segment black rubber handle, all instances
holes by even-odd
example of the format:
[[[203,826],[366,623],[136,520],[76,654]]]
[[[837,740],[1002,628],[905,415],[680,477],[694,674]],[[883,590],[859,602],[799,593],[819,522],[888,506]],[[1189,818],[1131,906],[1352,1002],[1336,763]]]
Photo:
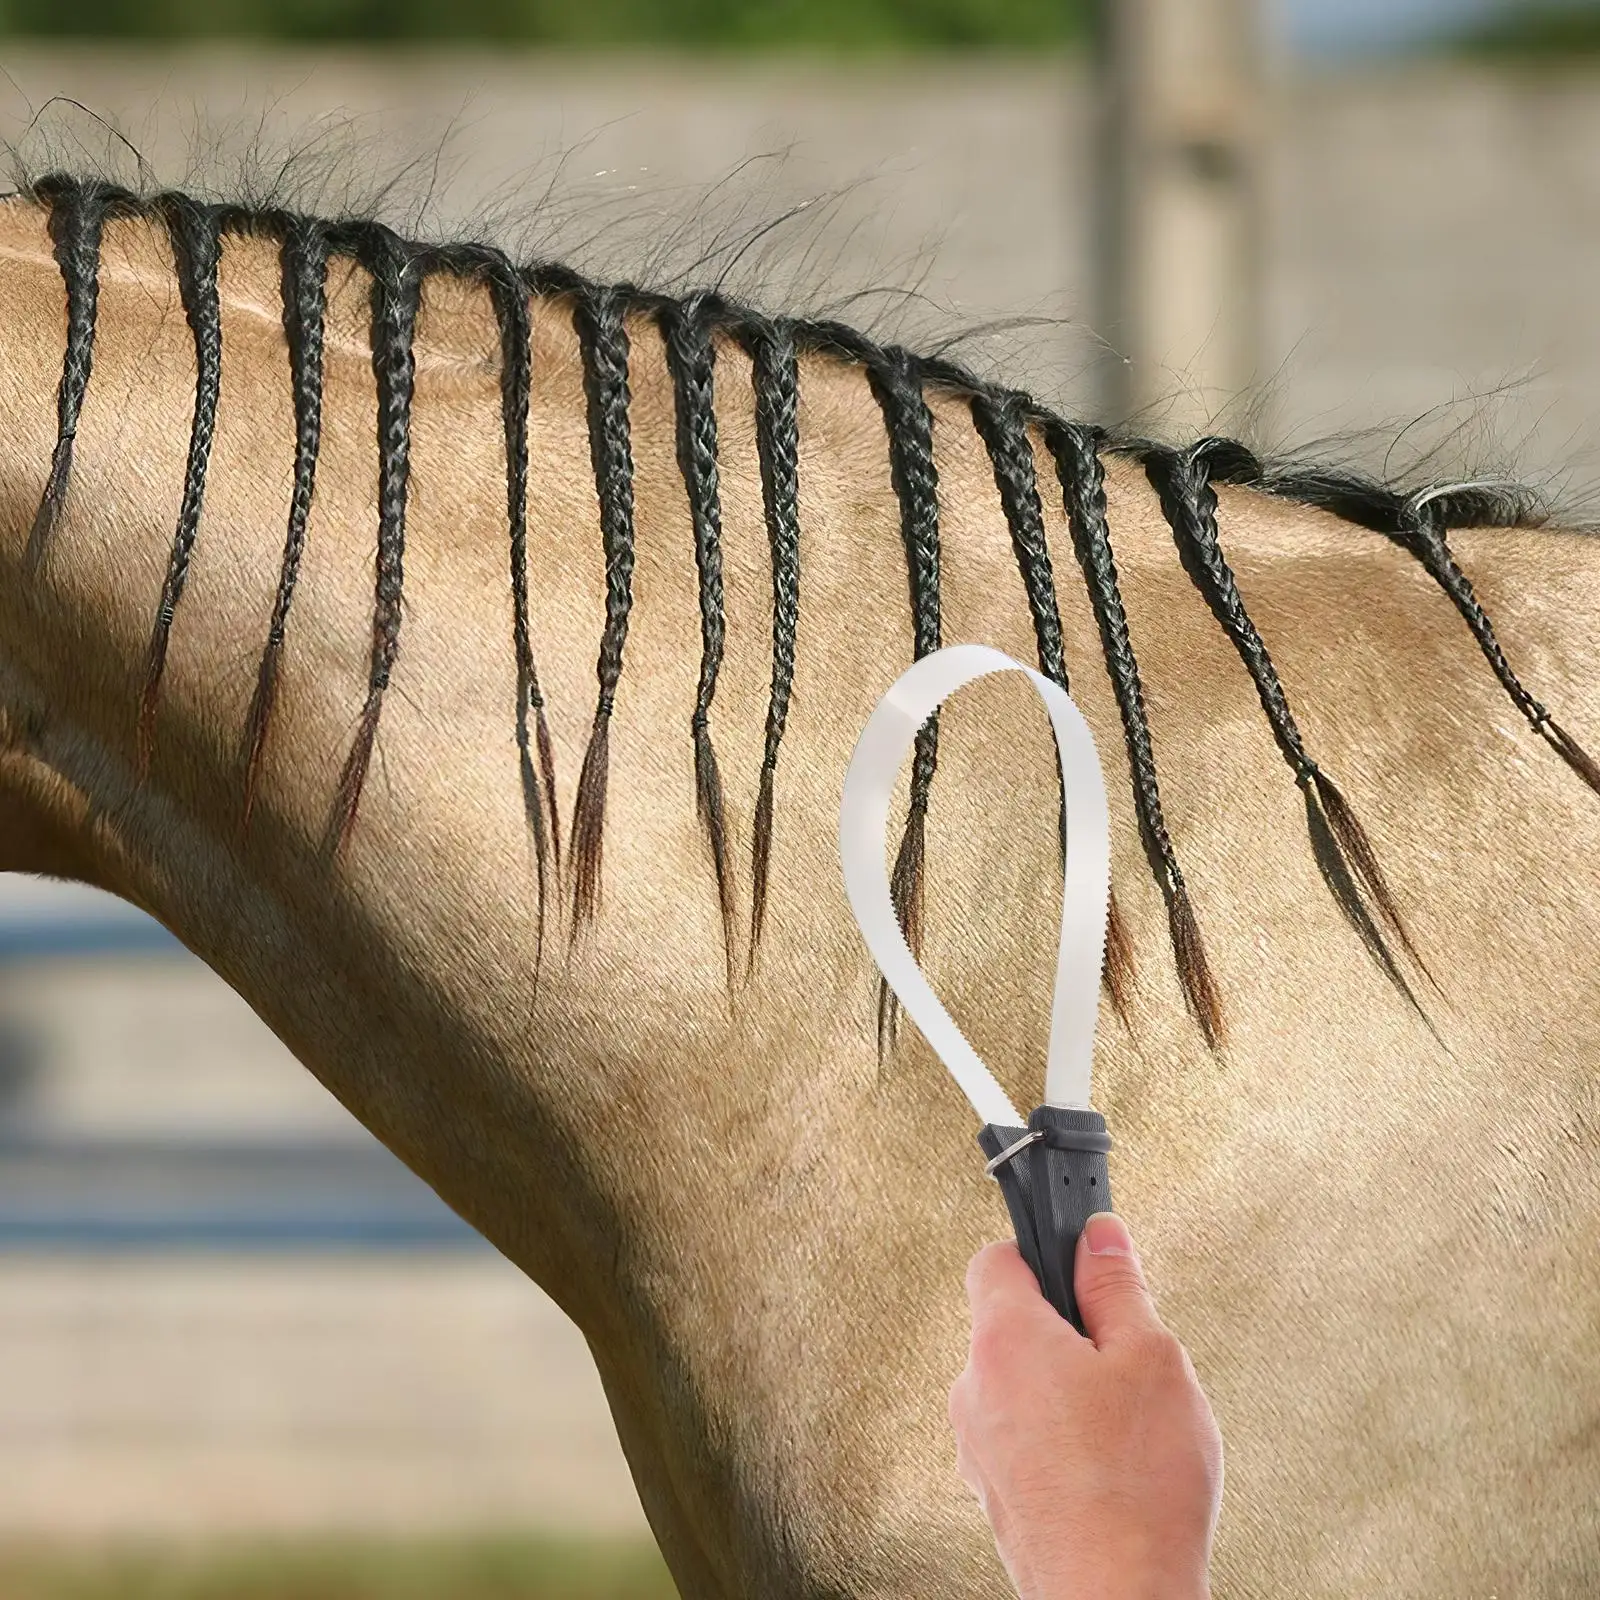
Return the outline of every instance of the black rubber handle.
[[[986,1125],[977,1136],[981,1147],[991,1160],[1033,1132],[1041,1136],[998,1165],[994,1172],[1012,1220],[1020,1252],[1034,1274],[1046,1299],[1080,1332],[1085,1332],[1075,1297],[1073,1280],[1076,1246],[1088,1218],[1096,1212],[1112,1210],[1107,1155],[1112,1145],[1103,1117],[1096,1111],[1040,1107],[1031,1114],[1027,1129]]]

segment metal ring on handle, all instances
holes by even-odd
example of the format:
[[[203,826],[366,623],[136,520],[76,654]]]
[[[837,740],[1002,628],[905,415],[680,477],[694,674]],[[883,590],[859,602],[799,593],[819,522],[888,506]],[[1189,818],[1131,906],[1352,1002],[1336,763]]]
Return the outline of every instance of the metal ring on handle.
[[[1030,1131],[1000,1151],[987,1162],[984,1169],[985,1175],[998,1181],[997,1174],[998,1169],[1028,1147],[1044,1138],[1043,1132],[1036,1129]]]
[[[1066,802],[1067,836],[1063,910],[1045,1080],[1046,1105],[1087,1108],[1104,949],[1109,885],[1109,820],[1104,782],[1090,729],[1065,690],[1036,671],[985,645],[956,645],[922,656],[886,693],[864,727],[845,778],[840,812],[840,853],[847,896],[868,947],[893,992],[967,1096],[982,1122],[999,1126],[1026,1126],[995,1078],[933,992],[906,943],[894,913],[884,849],[892,790],[922,724],[951,694],[974,681],[1003,671],[1024,673],[1044,701],[1054,731]]]

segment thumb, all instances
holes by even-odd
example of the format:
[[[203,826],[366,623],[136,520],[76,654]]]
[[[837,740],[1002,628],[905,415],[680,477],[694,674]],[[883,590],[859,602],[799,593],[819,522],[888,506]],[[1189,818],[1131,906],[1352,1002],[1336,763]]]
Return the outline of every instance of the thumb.
[[[1122,1335],[1160,1330],[1163,1326],[1149,1292],[1126,1224],[1115,1213],[1099,1212],[1090,1217],[1079,1240],[1075,1262],[1074,1289],[1086,1331],[1097,1347],[1116,1342]]]

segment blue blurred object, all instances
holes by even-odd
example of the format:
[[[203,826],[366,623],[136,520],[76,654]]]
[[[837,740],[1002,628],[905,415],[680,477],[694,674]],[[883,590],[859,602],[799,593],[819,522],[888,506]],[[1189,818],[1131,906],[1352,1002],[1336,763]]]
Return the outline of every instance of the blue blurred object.
[[[126,917],[44,919],[16,918],[0,914],[0,961],[146,953],[187,955],[186,949],[167,929],[150,917],[132,910]]]
[[[1276,0],[1287,41],[1296,54],[1312,57],[1353,57],[1382,54],[1454,35],[1508,10],[1515,0]]]
[[[185,948],[165,927],[127,902],[79,884],[8,874],[0,875],[0,961],[150,952],[185,955]]]
[[[0,1093],[0,1251],[72,1252],[211,1250],[235,1252],[487,1250],[483,1240],[393,1155],[354,1126],[342,1137],[218,1135],[172,1137],[80,1135],[31,1118]],[[7,875],[0,879],[0,962],[10,966],[128,957],[193,963],[196,958],[161,924],[125,902],[78,885]],[[0,1015],[0,1089],[21,1087],[50,1064],[32,1059],[33,1040],[7,1041]],[[15,1061],[4,1057],[8,1041],[21,1053]]]
[[[42,1139],[0,1136],[0,1251],[73,1252],[207,1250],[244,1252],[483,1250],[486,1243],[377,1141],[264,1140]]]

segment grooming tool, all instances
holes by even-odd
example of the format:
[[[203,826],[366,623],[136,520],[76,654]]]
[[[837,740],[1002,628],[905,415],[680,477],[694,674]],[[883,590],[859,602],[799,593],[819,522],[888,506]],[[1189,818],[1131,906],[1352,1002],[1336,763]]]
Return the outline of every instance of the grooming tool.
[[[985,645],[956,645],[922,656],[884,695],[861,733],[845,779],[840,812],[840,853],[846,892],[862,935],[892,991],[969,1100],[983,1125],[977,1139],[988,1160],[984,1170],[999,1182],[1021,1251],[1048,1301],[1082,1333],[1083,1327],[1072,1284],[1076,1243],[1090,1214],[1112,1210],[1107,1157],[1112,1144],[1104,1120],[1088,1103],[1109,894],[1109,824],[1104,782],[1091,733],[1067,692],[1036,671]],[[953,693],[978,679],[1002,672],[1023,673],[1043,699],[1054,731],[1066,805],[1066,851],[1062,922],[1042,1103],[1025,1121],[933,992],[906,943],[893,909],[884,850],[893,786],[924,722]]]

